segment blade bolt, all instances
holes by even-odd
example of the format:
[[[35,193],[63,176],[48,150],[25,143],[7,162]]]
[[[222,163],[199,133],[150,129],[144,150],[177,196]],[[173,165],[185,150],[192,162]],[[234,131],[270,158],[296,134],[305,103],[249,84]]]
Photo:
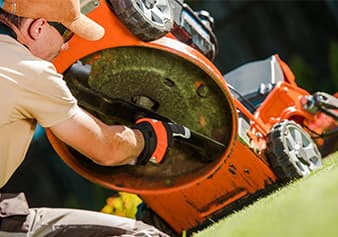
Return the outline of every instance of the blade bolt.
[[[196,91],[199,96],[203,98],[207,96],[208,92],[208,90],[207,86],[203,83],[201,83],[198,87]]]

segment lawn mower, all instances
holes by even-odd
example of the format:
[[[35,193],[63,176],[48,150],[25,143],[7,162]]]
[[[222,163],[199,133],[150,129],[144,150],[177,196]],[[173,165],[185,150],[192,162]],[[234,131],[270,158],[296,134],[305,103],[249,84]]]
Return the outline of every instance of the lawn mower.
[[[194,11],[182,0],[82,0],[82,11],[105,28],[105,36],[97,42],[90,42],[75,36],[69,41],[69,50],[63,52],[53,61],[77,100],[80,106],[106,123],[132,125],[138,115],[179,123],[191,129],[196,136],[187,143],[177,141],[160,166],[150,163],[144,166],[103,167],[92,162],[86,157],[62,142],[47,128],[47,136],[58,155],[74,170],[91,181],[110,189],[136,194],[143,200],[144,208],[140,208],[139,218],[174,236],[186,231],[190,233],[251,202],[261,195],[265,195],[278,186],[307,175],[321,166],[320,144],[312,137],[327,134],[336,135],[338,99],[324,92],[310,93],[296,85],[295,77],[285,62],[277,55],[246,64],[224,75],[212,64],[218,50],[218,42],[212,30],[213,18],[205,11]],[[328,119],[324,126],[317,120],[321,118]]]

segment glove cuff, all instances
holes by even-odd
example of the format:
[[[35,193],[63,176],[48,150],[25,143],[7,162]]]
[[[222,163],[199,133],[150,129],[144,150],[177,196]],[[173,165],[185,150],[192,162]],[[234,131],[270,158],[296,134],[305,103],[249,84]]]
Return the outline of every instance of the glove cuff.
[[[143,135],[144,139],[144,148],[143,150],[137,159],[136,165],[145,165],[150,160],[151,156],[156,148],[157,140],[154,129],[153,128],[150,124],[146,123],[141,123],[137,124],[130,127],[136,129],[140,130]]]
[[[170,127],[167,123],[151,119],[145,118],[141,118],[143,119],[139,119],[134,127],[138,129],[142,132],[144,138],[145,144],[144,149],[140,155],[136,164],[144,165],[149,161],[153,163],[159,164],[163,159],[168,151],[168,147],[171,147],[173,142],[172,140]]]

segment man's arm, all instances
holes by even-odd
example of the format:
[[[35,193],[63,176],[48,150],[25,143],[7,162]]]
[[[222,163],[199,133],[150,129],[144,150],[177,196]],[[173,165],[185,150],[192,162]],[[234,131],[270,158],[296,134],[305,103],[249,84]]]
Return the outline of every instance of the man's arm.
[[[61,140],[65,143],[71,146],[80,152],[93,160],[97,164],[108,166],[113,166],[129,164],[133,163],[143,150],[144,146],[144,139],[142,133],[136,129],[131,129],[125,126],[116,125],[112,126],[108,126],[96,118],[81,109],[79,109],[77,113],[69,119],[66,120],[54,126],[50,127],[51,131]]]

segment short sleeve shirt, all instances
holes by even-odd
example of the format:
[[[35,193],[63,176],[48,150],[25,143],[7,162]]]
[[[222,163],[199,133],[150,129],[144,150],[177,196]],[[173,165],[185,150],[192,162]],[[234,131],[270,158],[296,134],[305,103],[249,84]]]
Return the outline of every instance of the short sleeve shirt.
[[[1,97],[0,104],[0,189],[5,184],[24,159],[26,153],[32,138],[37,123],[44,127],[50,127],[66,120],[73,116],[79,108],[76,100],[72,95],[61,75],[57,73],[53,64],[36,57],[32,55],[28,49],[9,36],[0,34],[0,93]]]

